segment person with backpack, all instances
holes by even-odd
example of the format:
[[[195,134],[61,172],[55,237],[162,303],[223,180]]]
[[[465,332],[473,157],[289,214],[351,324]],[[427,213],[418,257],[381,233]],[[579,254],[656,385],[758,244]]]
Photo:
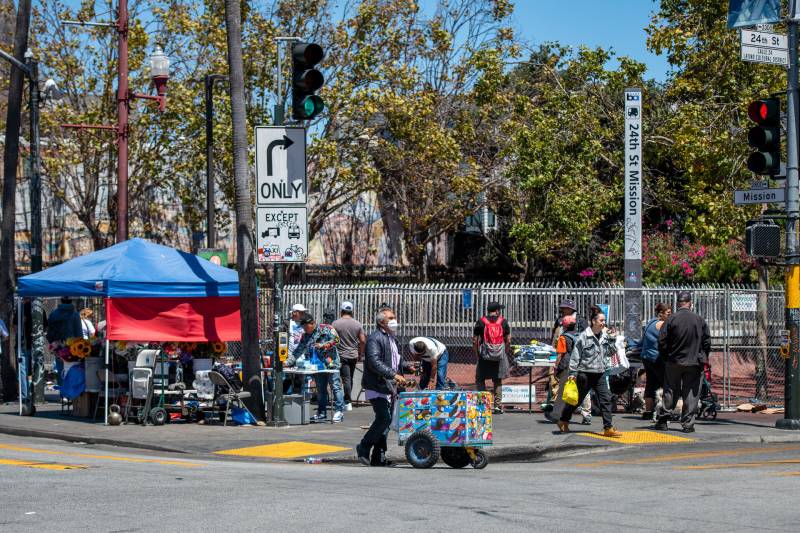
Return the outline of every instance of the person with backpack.
[[[612,396],[605,374],[610,365],[610,357],[615,344],[606,332],[605,316],[599,308],[593,306],[590,319],[590,326],[578,335],[570,357],[568,381],[575,381],[578,389],[578,405],[593,389],[596,393],[604,427],[603,437],[619,438],[623,435],[613,427],[612,412]],[[569,432],[569,422],[576,406],[566,404],[558,422],[559,430],[563,433]]]
[[[644,328],[642,338],[641,358],[645,369],[646,383],[644,393],[645,408],[642,416],[642,420],[652,420],[654,415],[656,402],[656,393],[658,389],[663,387],[664,379],[664,360],[660,357],[658,343],[660,331],[665,321],[672,313],[671,307],[665,303],[660,302],[655,305],[655,317],[650,319]]]
[[[509,366],[507,354],[510,353],[510,327],[505,319],[499,312],[505,307],[497,302],[490,302],[487,306],[485,315],[476,322],[473,332],[473,349],[478,358],[476,368],[476,388],[480,391],[486,390],[485,381],[490,378],[493,384],[494,406],[494,413],[502,414],[502,379],[508,374]]]

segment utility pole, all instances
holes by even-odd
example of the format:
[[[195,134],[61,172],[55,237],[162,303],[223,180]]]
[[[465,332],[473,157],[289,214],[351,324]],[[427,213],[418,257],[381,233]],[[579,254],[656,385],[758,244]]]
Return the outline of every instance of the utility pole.
[[[788,19],[788,51],[789,55],[787,101],[787,126],[786,130],[787,148],[786,183],[786,244],[785,248],[786,274],[785,312],[786,328],[790,333],[789,357],[785,362],[785,403],[784,418],[776,421],[776,428],[800,430],[800,357],[800,249],[798,249],[798,219],[800,215],[800,185],[798,165],[798,62],[797,20],[795,16],[797,0],[791,0]]]
[[[204,77],[205,87],[205,115],[206,137],[206,173],[207,195],[207,248],[214,248],[216,243],[215,216],[215,188],[213,168],[213,117],[214,113],[213,102],[213,89],[215,81],[220,80],[227,80],[228,76],[217,74],[209,74]]]
[[[3,176],[4,184],[2,196],[2,223],[0,228],[0,316],[12,329],[14,321],[12,320],[13,296],[15,281],[15,235],[16,213],[16,185],[19,156],[19,136],[24,78],[24,69],[12,68],[10,72],[6,128],[4,148]],[[18,63],[23,65],[24,55],[27,49],[31,10],[31,0],[18,0],[14,40],[13,63],[19,67]],[[5,340],[0,361],[0,400],[12,400],[17,389],[12,360],[15,351],[9,337]]]

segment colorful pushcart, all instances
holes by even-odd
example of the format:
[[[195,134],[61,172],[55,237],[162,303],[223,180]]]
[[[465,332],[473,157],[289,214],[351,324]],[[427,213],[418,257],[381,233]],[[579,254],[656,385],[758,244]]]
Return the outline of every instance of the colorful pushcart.
[[[400,393],[397,401],[396,415],[399,444],[405,447],[406,460],[415,468],[431,468],[440,458],[451,468],[461,468],[470,465],[477,469],[484,468],[488,463],[488,458],[483,448],[492,445],[492,418],[493,398],[490,392],[462,391],[421,391]]]

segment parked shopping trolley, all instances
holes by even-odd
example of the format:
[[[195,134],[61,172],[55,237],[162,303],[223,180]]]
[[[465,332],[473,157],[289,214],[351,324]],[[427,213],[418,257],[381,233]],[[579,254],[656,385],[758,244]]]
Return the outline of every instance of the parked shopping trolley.
[[[492,446],[492,416],[493,398],[490,392],[464,391],[421,391],[400,393],[395,408],[395,417],[400,445],[405,447],[406,460],[415,468],[431,468],[440,458],[451,468],[461,468],[470,465],[477,469],[484,468],[488,463],[488,457],[482,448]]]

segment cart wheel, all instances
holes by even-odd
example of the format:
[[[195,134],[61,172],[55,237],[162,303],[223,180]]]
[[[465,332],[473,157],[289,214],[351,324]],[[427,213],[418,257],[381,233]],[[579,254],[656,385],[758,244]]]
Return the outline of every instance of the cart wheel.
[[[485,468],[488,464],[488,457],[484,451],[480,449],[474,449],[475,458],[472,462],[472,467],[476,469],[481,469]]]
[[[452,468],[456,468],[456,469],[465,467],[472,462],[470,457],[466,449],[461,447],[445,447],[441,449],[440,455],[443,462]]]
[[[423,429],[417,431],[408,438],[405,445],[405,453],[407,461],[415,468],[425,469],[430,468],[436,463],[440,455],[440,446],[438,441],[428,429]]]
[[[150,412],[150,417],[153,425],[158,426],[164,425],[168,419],[168,415],[165,409],[161,407],[154,407]]]
[[[710,417],[713,421],[714,420],[717,418],[717,412],[716,408],[712,408],[710,411]]]

